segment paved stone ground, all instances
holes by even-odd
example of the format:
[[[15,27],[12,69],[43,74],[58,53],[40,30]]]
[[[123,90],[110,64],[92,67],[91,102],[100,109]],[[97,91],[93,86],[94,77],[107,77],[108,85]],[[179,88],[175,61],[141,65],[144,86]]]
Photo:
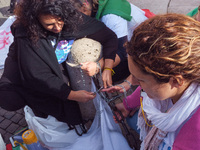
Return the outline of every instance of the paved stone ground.
[[[198,0],[189,0],[191,1],[185,0],[137,0],[129,0],[130,2],[143,9],[145,8],[149,9],[156,14],[171,12],[185,14],[192,10],[199,5],[200,5],[200,1]],[[4,139],[5,143],[9,143],[9,137],[15,133],[17,131],[27,126],[26,122],[24,118],[24,114],[22,109],[19,110],[14,112],[7,111],[3,109],[0,106],[0,132]],[[9,9],[10,1],[11,0],[0,0],[0,25],[11,15],[7,10]],[[3,72],[3,69],[1,69],[0,72],[0,78]]]

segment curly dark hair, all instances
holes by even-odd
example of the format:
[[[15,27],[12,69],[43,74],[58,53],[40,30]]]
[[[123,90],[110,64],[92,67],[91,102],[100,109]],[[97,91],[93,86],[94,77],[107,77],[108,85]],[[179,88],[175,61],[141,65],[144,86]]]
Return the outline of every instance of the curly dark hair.
[[[184,79],[192,82],[196,82],[200,83],[200,22],[193,19],[184,15],[176,14],[167,14],[163,15],[158,15],[154,17],[147,20],[138,26],[133,33],[133,37],[131,39],[127,44],[127,52],[131,57],[133,61],[137,64],[143,72],[149,74],[153,75],[158,82],[164,83],[169,82],[170,77],[177,75],[182,75]]]
[[[74,0],[75,7],[78,9],[80,9],[83,5],[83,3],[89,3],[90,5],[94,4],[92,2],[92,0]]]
[[[39,21],[39,16],[42,15],[50,15],[59,17],[64,21],[64,25],[63,30],[72,32],[76,29],[81,20],[81,16],[79,12],[75,9],[73,0],[22,0],[18,5],[15,10],[15,15],[17,16],[17,20],[16,23],[21,23],[25,28],[26,29],[29,36],[32,41],[37,41],[40,35],[45,36],[46,36],[47,32],[42,26]]]

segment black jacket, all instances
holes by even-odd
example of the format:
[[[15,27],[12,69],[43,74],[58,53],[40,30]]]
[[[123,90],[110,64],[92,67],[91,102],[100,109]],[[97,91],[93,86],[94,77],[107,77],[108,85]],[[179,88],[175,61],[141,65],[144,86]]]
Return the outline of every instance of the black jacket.
[[[52,35],[47,36],[47,38],[40,38],[37,43],[37,46],[33,46],[22,26],[18,26],[11,29],[14,36],[14,41],[9,50],[8,56],[6,60],[5,65],[4,72],[0,81],[0,95],[2,89],[13,90],[17,92],[21,97],[25,99],[27,105],[31,107],[36,115],[43,117],[47,117],[47,115],[51,115],[59,120],[67,123],[72,125],[79,124],[82,120],[80,111],[77,102],[69,100],[67,98],[71,90],[71,88],[64,81],[63,77],[63,73],[57,60],[55,53],[55,48],[51,46],[51,41]],[[81,34],[77,34],[71,35],[66,33],[62,33],[60,40],[70,38],[77,38],[86,37],[91,38],[98,41],[102,44],[104,49],[103,52],[104,57],[107,58],[114,59],[116,54],[117,46],[117,38],[115,34],[104,25],[95,21],[98,24],[100,24],[99,28],[91,30],[88,32],[78,32]],[[58,39],[59,38],[53,35],[54,38]]]

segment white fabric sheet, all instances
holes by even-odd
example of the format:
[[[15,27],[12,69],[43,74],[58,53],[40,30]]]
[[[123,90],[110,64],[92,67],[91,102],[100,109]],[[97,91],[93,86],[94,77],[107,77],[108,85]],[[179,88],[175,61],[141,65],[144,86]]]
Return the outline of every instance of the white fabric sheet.
[[[15,16],[10,16],[0,27],[0,69],[4,68],[5,59],[6,59],[8,51],[9,51],[9,47],[13,41],[13,34],[12,36],[10,27],[15,20],[16,19]]]

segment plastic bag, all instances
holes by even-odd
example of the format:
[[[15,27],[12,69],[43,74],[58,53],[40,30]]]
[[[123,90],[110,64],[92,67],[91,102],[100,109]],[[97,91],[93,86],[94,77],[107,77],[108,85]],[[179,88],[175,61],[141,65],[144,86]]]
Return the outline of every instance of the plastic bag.
[[[58,121],[55,117],[49,115],[46,119],[44,118],[36,117],[29,106],[25,106],[24,110],[25,112],[25,118],[29,128],[33,130],[35,133],[38,139],[48,147],[65,147],[71,145],[73,142],[74,144],[75,139],[79,137],[74,130],[69,130],[69,128],[67,124],[63,122]]]
[[[10,27],[15,20],[15,16],[11,16],[1,25],[0,30],[0,69],[4,68],[4,63],[7,56],[8,50],[9,52],[9,47],[13,41],[13,34],[12,36]]]
[[[6,147],[2,137],[0,133],[0,149],[2,150],[6,150]]]
[[[111,110],[107,103],[97,94],[96,98],[93,100],[96,110],[96,114],[93,122],[90,128],[87,133],[81,136],[77,136],[74,130],[69,131],[67,124],[57,121],[54,117],[50,116],[46,119],[39,118],[34,116],[29,107],[25,107],[25,117],[27,122],[29,126],[36,134],[41,141],[47,146],[49,146],[49,150],[120,150],[124,149],[127,150],[131,150],[125,138],[122,134],[119,125],[115,123],[113,119],[113,115]],[[92,91],[94,91],[94,83],[92,83]]]

